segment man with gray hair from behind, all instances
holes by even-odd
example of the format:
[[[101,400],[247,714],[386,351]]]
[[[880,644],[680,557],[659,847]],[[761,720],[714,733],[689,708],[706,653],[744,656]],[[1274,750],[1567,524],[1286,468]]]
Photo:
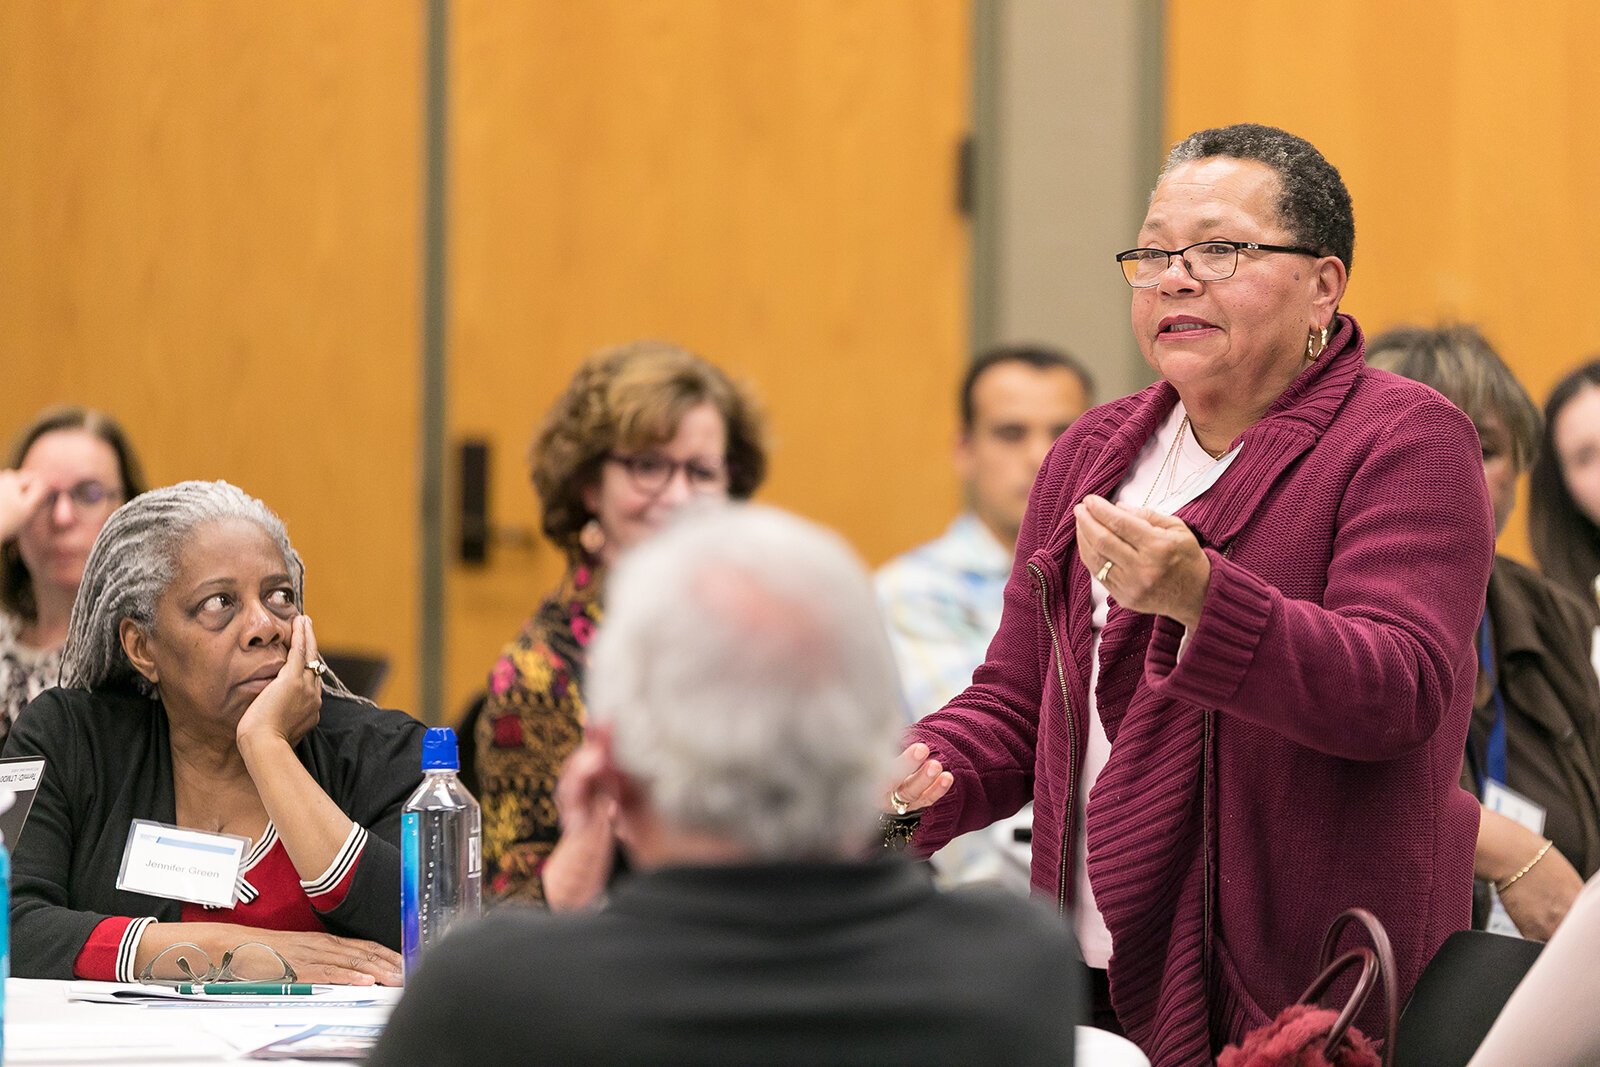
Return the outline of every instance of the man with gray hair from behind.
[[[553,915],[504,909],[439,945],[413,978],[370,1063],[475,1064],[527,1053],[548,1062],[661,1063],[1070,1063],[1079,1005],[1074,946],[1065,924],[1033,903],[995,890],[936,892],[925,869],[883,851],[878,820],[892,779],[901,719],[893,664],[866,571],[840,537],[789,514],[756,505],[726,504],[694,509],[622,560],[610,579],[605,620],[591,650],[587,736],[562,777],[561,803],[611,806],[633,868],[598,912]]]

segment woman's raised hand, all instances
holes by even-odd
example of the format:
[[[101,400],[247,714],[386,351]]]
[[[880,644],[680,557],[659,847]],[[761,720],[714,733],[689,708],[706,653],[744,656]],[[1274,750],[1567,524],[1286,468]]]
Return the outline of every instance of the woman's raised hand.
[[[310,616],[300,615],[293,620],[290,647],[286,661],[276,677],[257,696],[241,718],[236,729],[236,737],[241,744],[251,737],[280,737],[292,747],[319,722],[322,695],[321,675],[307,666],[311,661],[320,662]]]
[[[35,475],[9,469],[0,471],[0,541],[10,540],[24,527],[42,505],[47,493],[47,488],[41,479]]]
[[[932,759],[929,747],[925,743],[915,742],[904,750],[898,760],[899,780],[886,799],[885,810],[901,815],[925,809],[944,796],[954,784],[953,774],[943,769],[939,761]]]
[[[1183,520],[1148,509],[1125,507],[1091,494],[1075,506],[1078,552],[1086,568],[1097,577],[1119,604],[1136,612],[1169,616],[1192,630],[1198,625],[1211,573],[1211,562]]]

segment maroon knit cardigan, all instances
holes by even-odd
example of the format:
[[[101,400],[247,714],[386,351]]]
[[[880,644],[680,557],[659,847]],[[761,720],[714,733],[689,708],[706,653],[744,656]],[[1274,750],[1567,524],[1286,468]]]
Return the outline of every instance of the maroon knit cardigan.
[[[1362,334],[1343,314],[1328,348],[1239,440],[1240,454],[1211,490],[1180,510],[1214,567],[1201,618],[1178,662],[1179,624],[1113,606],[1102,636],[1098,708],[1113,748],[1086,808],[1089,877],[1115,945],[1108,972],[1118,1019],[1156,1065],[1198,1064],[1291,1002],[1311,980],[1322,933],[1339,911],[1358,904],[1378,914],[1393,939],[1403,999],[1444,937],[1469,925],[1477,802],[1458,785],[1476,667],[1472,641],[1492,559],[1493,528],[1476,432],[1467,418],[1430,388],[1364,366]],[[1052,449],[1032,491],[998,632],[970,688],[912,730],[956,776],[951,794],[924,812],[915,846],[925,852],[1035,800],[1032,888],[1064,909],[1071,903],[1080,764],[1085,747],[1091,627],[1090,581],[1076,551],[1072,506],[1088,492],[1110,497],[1178,397],[1162,382],[1084,415]]]

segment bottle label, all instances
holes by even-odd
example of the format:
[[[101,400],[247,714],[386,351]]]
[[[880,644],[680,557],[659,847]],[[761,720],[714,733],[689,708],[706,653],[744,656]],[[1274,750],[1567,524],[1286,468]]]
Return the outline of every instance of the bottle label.
[[[402,815],[401,834],[401,900],[402,942],[405,973],[409,977],[416,965],[421,947],[421,911],[420,888],[421,859],[420,823],[419,814],[405,811]]]

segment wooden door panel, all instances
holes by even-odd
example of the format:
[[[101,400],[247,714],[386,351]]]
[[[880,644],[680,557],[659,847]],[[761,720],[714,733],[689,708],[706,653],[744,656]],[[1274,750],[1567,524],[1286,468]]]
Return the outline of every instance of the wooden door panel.
[[[124,421],[157,485],[187,478],[226,478],[265,500],[284,517],[308,568],[308,605],[323,645],[377,649],[396,665],[383,699],[408,710],[415,702],[417,343],[420,182],[421,19],[416,6],[384,0],[251,2],[76,2],[15,0],[0,7],[0,274],[0,432],[10,434],[47,403],[78,402],[106,408]]]
[[[955,426],[954,389],[965,355],[967,232],[955,204],[955,155],[968,121],[970,5],[953,0],[908,4],[773,0],[552,0],[523,4],[462,0],[453,6],[452,68],[450,422],[454,438],[481,437],[493,443],[491,507],[500,524],[534,529],[537,516],[523,456],[534,425],[586,353],[603,344],[646,336],[679,340],[749,382],[769,409],[774,447],[771,478],[760,497],[842,529],[873,563],[936,533],[958,505],[948,454]],[[483,683],[491,660],[560,572],[558,554],[541,539],[533,550],[499,547],[485,567],[452,566],[449,583],[449,700],[454,708]]]

